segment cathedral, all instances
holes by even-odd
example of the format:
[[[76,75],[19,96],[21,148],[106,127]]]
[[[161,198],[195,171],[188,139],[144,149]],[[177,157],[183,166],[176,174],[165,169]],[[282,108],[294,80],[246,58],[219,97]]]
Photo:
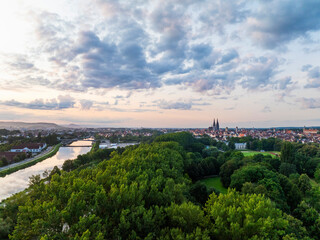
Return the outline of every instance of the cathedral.
[[[214,118],[213,122],[213,125],[209,127],[209,131],[211,131],[215,132],[220,130],[218,118],[216,122]]]

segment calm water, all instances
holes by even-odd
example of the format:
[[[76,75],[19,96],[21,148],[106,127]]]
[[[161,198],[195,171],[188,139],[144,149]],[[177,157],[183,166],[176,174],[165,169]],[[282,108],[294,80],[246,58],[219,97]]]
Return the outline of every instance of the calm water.
[[[52,170],[55,165],[61,168],[65,160],[71,159],[75,159],[78,155],[87,153],[90,149],[90,147],[61,147],[57,153],[57,154],[52,157],[47,159],[32,166],[18,171],[6,176],[2,178],[0,176],[0,201],[7,198],[13,194],[21,191],[28,187],[29,178],[30,176],[40,174],[42,177],[42,173],[46,170]],[[91,145],[90,141],[78,141],[71,144],[73,146]]]

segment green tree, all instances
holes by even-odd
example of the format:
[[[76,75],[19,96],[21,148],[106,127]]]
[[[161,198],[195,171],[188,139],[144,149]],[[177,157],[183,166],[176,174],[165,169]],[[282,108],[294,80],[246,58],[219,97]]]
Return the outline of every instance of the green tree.
[[[305,165],[305,172],[309,177],[313,178],[318,165],[320,165],[320,158],[311,158],[310,160],[309,158]]]
[[[72,160],[67,160],[63,163],[62,168],[63,170],[67,172],[71,172],[70,171],[75,169],[77,167],[74,165],[74,161]]]
[[[13,162],[19,162],[20,160],[19,156],[17,155],[13,157]]]
[[[294,215],[303,222],[303,224],[310,233],[310,236],[314,239],[320,239],[320,223],[319,212],[304,201],[302,201],[299,205],[294,211]]]
[[[275,179],[277,175],[273,172],[269,170],[264,166],[258,165],[260,164],[256,164],[254,165],[250,165],[244,166],[233,173],[231,177],[231,182],[230,186],[231,188],[235,188],[239,191],[240,191],[244,183],[249,182],[256,183],[260,181],[261,179],[266,178],[271,178]]]
[[[41,138],[42,140],[41,136],[41,132],[39,132],[37,136],[37,141],[40,142],[41,142]]]
[[[230,160],[226,162],[221,166],[219,176],[220,174],[221,181],[224,187],[228,188],[231,182],[231,176],[234,172],[236,170],[240,168],[242,164],[242,163],[235,160]]]
[[[314,174],[315,179],[319,184],[320,182],[320,167],[318,164],[318,168],[317,166],[316,170]]]
[[[192,134],[187,132],[179,132],[177,133],[172,133],[166,134],[159,136],[155,139],[155,142],[167,142],[172,141],[177,142],[186,149],[191,146],[194,142],[195,144],[195,138],[193,138]]]
[[[296,168],[297,167],[293,164],[291,164],[287,162],[282,162],[279,169],[279,173],[280,173],[288,177],[289,176],[292,174],[297,173]]]
[[[7,239],[8,235],[12,232],[13,228],[13,223],[12,219],[8,217],[5,219],[4,219],[0,217],[0,239]]]
[[[1,161],[3,165],[4,166],[8,165],[8,161],[6,157],[2,157],[1,160]]]
[[[208,192],[207,188],[205,184],[199,181],[196,182],[196,183],[191,186],[189,192],[192,197],[193,197],[195,202],[200,204],[203,205],[205,204],[207,200],[209,195]]]
[[[280,239],[287,235],[294,235],[290,230],[288,221],[281,211],[275,208],[274,204],[269,200],[258,194],[241,194],[233,190],[229,190],[228,194],[222,195],[211,194],[206,206],[205,211],[211,220],[210,227],[210,232],[214,239],[261,239]]]
[[[167,214],[168,218],[168,225],[173,228],[178,228],[183,230],[183,232],[189,233],[191,232],[198,227],[205,227],[207,224],[207,220],[204,215],[204,213],[199,206],[196,206],[191,203],[184,202],[181,205],[173,204],[167,208],[166,209]]]
[[[295,156],[294,151],[294,150],[293,146],[291,142],[283,142],[281,149],[281,153],[280,157],[282,162],[291,163],[295,162],[294,161]]]
[[[304,194],[308,191],[311,190],[312,186],[311,185],[310,178],[305,174],[301,174],[298,181],[298,186],[302,193]]]
[[[278,177],[280,185],[283,191],[286,198],[287,203],[291,210],[294,210],[301,201],[302,199],[302,194],[296,184],[292,183],[292,181],[287,177],[281,174],[278,174]]]
[[[235,143],[230,141],[228,144],[228,147],[231,149],[235,149]]]

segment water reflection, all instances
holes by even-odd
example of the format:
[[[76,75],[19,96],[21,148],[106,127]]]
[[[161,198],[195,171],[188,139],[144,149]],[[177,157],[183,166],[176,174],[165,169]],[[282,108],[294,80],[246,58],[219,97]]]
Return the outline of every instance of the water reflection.
[[[55,165],[61,168],[65,160],[71,159],[75,159],[78,155],[86,153],[90,150],[90,147],[61,147],[56,155],[41,162],[40,162],[33,166],[18,171],[2,178],[0,176],[0,201],[12,195],[13,194],[21,191],[28,187],[29,177],[33,175],[41,174],[46,170],[52,170]],[[84,141],[76,141],[73,146],[77,146],[90,145],[92,142]]]

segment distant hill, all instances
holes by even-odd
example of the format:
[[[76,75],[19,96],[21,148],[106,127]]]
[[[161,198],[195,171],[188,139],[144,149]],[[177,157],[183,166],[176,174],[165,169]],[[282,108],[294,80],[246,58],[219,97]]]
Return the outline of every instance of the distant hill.
[[[53,123],[46,123],[42,122],[36,123],[16,122],[10,122],[0,121],[0,129],[18,130],[25,129],[29,130],[40,129],[64,129],[67,127],[63,127]]]

